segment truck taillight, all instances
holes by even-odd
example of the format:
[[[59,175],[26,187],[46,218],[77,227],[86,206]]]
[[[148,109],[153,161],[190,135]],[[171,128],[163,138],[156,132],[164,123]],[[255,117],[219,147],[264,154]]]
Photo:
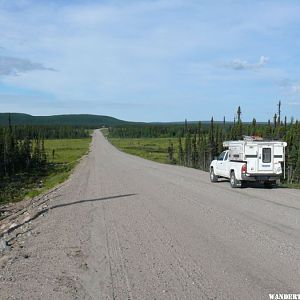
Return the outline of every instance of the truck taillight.
[[[247,173],[247,164],[243,164],[242,169],[241,167],[241,171],[243,174]]]

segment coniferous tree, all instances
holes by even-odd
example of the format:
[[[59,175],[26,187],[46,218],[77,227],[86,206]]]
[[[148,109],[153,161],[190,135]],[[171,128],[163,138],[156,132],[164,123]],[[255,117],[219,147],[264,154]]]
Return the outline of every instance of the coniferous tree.
[[[187,134],[188,130],[188,123],[186,118],[185,121],[184,133]]]
[[[197,138],[196,133],[195,133],[192,140],[192,158],[191,156],[192,163],[192,167],[196,167],[198,163],[198,157],[197,142]]]
[[[251,131],[251,135],[256,135],[257,134],[256,130],[257,132],[256,123],[256,119],[254,118],[253,117]]]
[[[210,149],[210,160],[213,160],[216,154],[215,138],[214,129],[214,120],[212,116],[211,120],[209,133]]]
[[[277,115],[275,112],[273,119],[274,128],[278,127],[277,126]]]
[[[185,155],[185,166],[191,166],[191,140],[190,133],[188,132],[185,139],[185,147],[184,151]]]
[[[279,99],[278,108],[278,118],[277,123],[280,127],[281,121],[281,102]]]
[[[287,128],[287,117],[285,116],[284,123],[285,131]]]
[[[295,164],[295,170],[293,176],[293,178],[295,182],[300,182],[300,142],[298,146],[298,151],[297,160]]]
[[[184,163],[184,150],[183,152],[181,137],[179,137],[179,143],[178,156],[178,160],[180,165],[183,165]]]
[[[168,151],[168,159],[170,163],[174,163],[174,149],[173,144],[170,140],[169,142]]]
[[[239,124],[241,121],[241,117],[242,111],[241,113],[241,108],[242,107],[238,106],[237,114],[238,120],[237,120]]]

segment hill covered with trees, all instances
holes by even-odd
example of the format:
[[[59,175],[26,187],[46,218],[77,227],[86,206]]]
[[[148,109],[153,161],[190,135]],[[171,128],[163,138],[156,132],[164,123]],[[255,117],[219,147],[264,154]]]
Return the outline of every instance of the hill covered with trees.
[[[95,128],[105,126],[111,126],[128,124],[133,123],[114,118],[109,116],[96,115],[86,114],[72,114],[64,115],[42,116],[33,116],[28,114],[16,113],[0,113],[0,126],[8,126],[8,116],[10,115],[12,125],[57,125],[80,126]]]

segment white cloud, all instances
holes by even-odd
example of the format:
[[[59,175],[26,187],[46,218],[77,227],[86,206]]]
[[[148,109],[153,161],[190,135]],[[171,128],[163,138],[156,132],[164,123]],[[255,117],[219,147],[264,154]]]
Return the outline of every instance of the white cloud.
[[[283,79],[279,81],[278,84],[285,92],[286,94],[294,96],[298,94],[300,94],[300,82],[296,80],[288,79]]]
[[[300,102],[290,102],[287,104],[294,106],[300,106]]]
[[[268,63],[269,59],[268,57],[262,56],[258,59],[260,60],[256,63],[250,63],[246,60],[242,60],[238,58],[233,60],[229,63],[225,64],[223,64],[223,67],[236,70],[255,70],[259,69],[263,67]]]
[[[291,85],[291,89],[292,93],[300,93],[300,83],[295,83]]]

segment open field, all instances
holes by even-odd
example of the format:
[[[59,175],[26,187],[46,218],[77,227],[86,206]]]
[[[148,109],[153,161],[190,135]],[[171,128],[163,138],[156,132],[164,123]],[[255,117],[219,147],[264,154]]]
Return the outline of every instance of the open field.
[[[4,186],[0,192],[0,203],[2,203],[20,200],[27,197],[33,197],[51,188],[67,179],[70,173],[77,163],[78,161],[88,150],[91,139],[89,138],[85,138],[81,139],[63,139],[45,140],[45,146],[48,162],[46,169],[42,174],[18,174],[14,179],[6,183],[2,183]],[[53,154],[53,149],[54,151],[54,157]]]
[[[34,190],[30,193],[39,193],[51,188],[67,179],[71,172],[78,162],[78,161],[88,150],[91,138],[85,138],[81,139],[68,139],[46,140],[45,143],[45,147],[49,163],[55,167],[52,169],[50,169],[50,173],[45,177],[42,190]],[[55,151],[53,157],[53,150]]]
[[[177,158],[178,150],[178,138],[137,138],[139,139],[131,138],[109,138],[109,140],[114,146],[123,151],[127,153],[142,157],[143,158],[162,163],[168,163],[168,147],[170,143],[173,143],[175,158]]]

